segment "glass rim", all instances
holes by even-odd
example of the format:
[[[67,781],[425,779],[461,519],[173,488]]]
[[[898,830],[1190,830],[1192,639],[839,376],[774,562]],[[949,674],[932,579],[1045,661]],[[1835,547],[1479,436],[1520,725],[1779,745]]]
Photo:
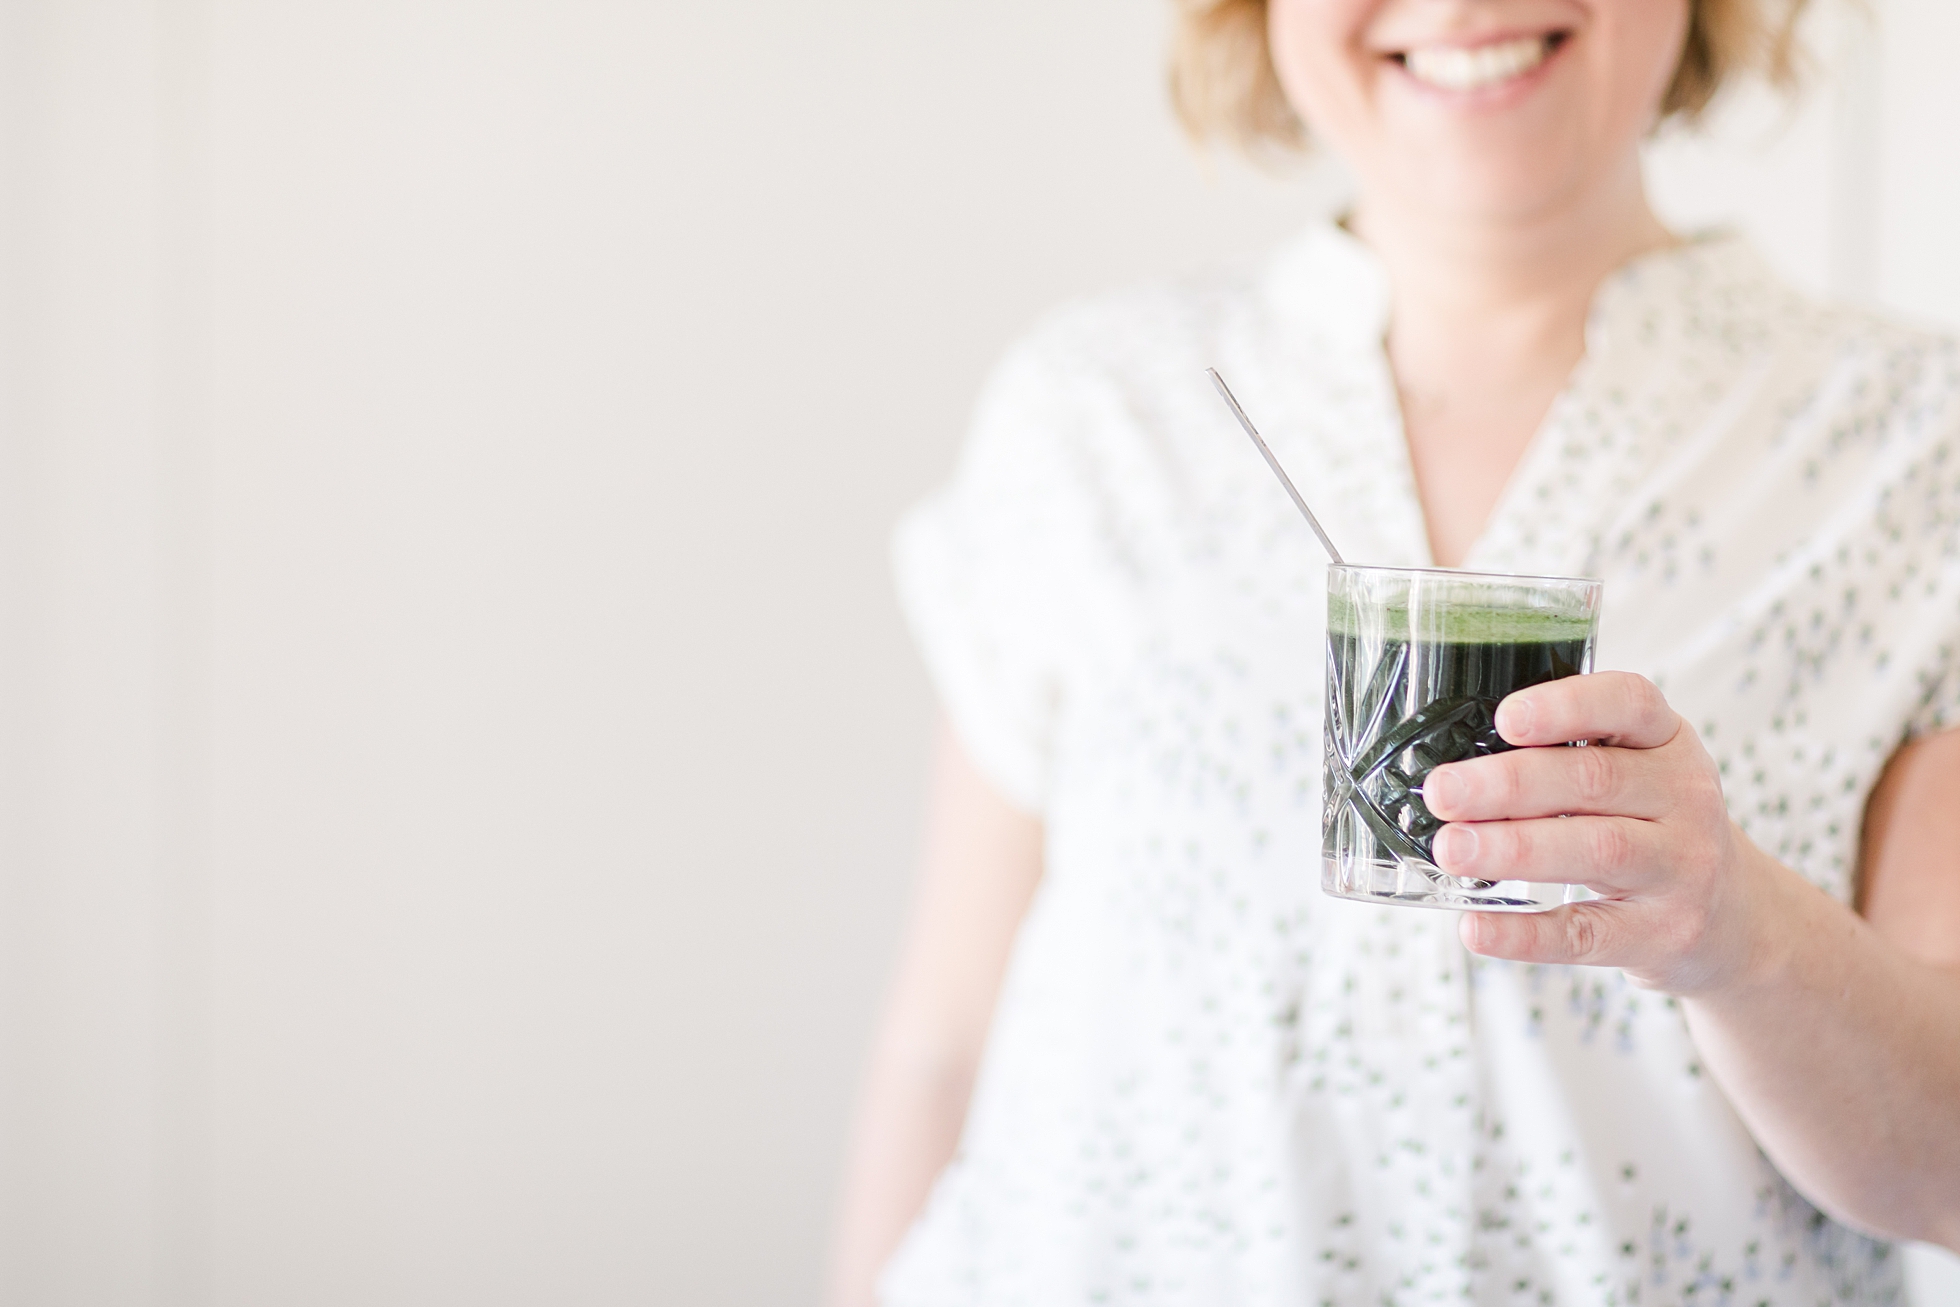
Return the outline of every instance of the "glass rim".
[[[1555,584],[1578,586],[1604,586],[1602,578],[1565,575],[1486,572],[1435,567],[1402,567],[1328,562],[1328,572],[1368,573],[1417,577],[1429,576],[1474,582],[1493,582]]]

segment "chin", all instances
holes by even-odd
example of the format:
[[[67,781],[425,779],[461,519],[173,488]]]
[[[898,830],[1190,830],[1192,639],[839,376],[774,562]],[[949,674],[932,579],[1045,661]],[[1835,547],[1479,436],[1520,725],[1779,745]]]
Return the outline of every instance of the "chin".
[[[1468,220],[1528,220],[1553,210],[1598,182],[1606,162],[1594,143],[1568,119],[1565,124],[1546,124],[1542,130],[1530,130],[1533,125],[1465,124],[1455,131],[1411,133],[1370,153],[1386,166],[1363,170],[1363,188],[1382,191],[1433,214],[1456,214]]]
[[[1483,160],[1472,158],[1453,158],[1425,170],[1404,172],[1390,184],[1401,200],[1433,215],[1453,216],[1478,222],[1529,221],[1556,210],[1584,189],[1582,180],[1566,169],[1547,169],[1541,160]]]

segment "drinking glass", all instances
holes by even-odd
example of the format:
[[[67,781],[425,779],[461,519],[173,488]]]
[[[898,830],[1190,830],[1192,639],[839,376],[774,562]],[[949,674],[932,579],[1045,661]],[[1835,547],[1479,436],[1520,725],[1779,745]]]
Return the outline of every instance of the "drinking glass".
[[[1336,565],[1328,569],[1328,599],[1322,887],[1329,895],[1372,902],[1456,909],[1537,911],[1590,896],[1581,886],[1451,876],[1432,857],[1433,838],[1443,825],[1424,805],[1422,786],[1430,770],[1438,765],[1510,750],[1493,725],[1502,698],[1525,687],[1591,670],[1603,587],[1598,580]]]

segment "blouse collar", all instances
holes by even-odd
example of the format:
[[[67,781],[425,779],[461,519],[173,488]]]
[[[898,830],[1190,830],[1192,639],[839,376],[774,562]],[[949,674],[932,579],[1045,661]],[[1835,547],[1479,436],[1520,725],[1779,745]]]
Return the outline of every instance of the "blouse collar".
[[[1710,329],[1748,332],[1778,282],[1744,239],[1732,232],[1712,230],[1634,258],[1607,276],[1595,292],[1585,329],[1588,355],[1636,343],[1664,346],[1687,332],[1703,336]],[[1275,311],[1328,343],[1364,350],[1379,349],[1387,331],[1391,306],[1390,279],[1377,253],[1336,222],[1316,223],[1280,251],[1269,285]]]

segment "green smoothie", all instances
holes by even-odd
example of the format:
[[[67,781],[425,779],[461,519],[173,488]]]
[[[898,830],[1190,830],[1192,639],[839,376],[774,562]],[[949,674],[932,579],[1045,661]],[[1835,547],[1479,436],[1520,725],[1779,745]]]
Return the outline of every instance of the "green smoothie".
[[[1436,766],[1510,750],[1493,722],[1500,702],[1516,690],[1589,670],[1596,627],[1596,583],[1559,579],[1476,577],[1447,573],[1391,573],[1377,569],[1335,569],[1340,584],[1330,584],[1326,656],[1327,703],[1323,853],[1330,881],[1342,895],[1447,906],[1536,907],[1538,891],[1519,882],[1484,882],[1449,877],[1433,864],[1433,840],[1443,824],[1428,810],[1421,793],[1425,779]],[[1569,602],[1561,587],[1586,587],[1594,602]]]

